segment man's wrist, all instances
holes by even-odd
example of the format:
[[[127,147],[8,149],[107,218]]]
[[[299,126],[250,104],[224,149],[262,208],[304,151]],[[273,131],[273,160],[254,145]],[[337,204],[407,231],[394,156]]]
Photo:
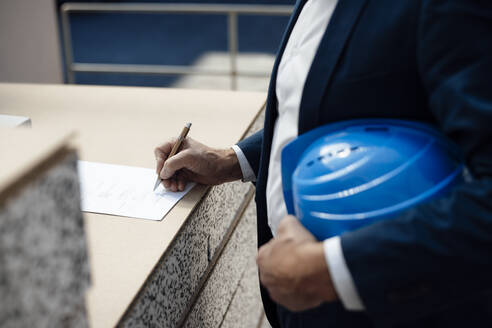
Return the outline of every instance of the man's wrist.
[[[227,149],[223,149],[218,151],[220,155],[221,160],[220,161],[220,171],[224,173],[224,178],[226,181],[233,181],[238,180],[242,178],[242,173],[240,165],[237,156],[235,152],[231,147]]]

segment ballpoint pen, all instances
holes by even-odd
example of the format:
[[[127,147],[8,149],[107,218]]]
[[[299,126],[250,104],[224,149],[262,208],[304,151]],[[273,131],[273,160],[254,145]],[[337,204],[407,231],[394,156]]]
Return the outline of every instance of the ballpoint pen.
[[[182,143],[186,137],[190,129],[192,124],[191,123],[187,123],[184,127],[180,135],[177,140],[174,144],[171,151],[168,156],[168,159],[176,154]],[[162,181],[162,180],[158,174],[153,190],[155,191]]]

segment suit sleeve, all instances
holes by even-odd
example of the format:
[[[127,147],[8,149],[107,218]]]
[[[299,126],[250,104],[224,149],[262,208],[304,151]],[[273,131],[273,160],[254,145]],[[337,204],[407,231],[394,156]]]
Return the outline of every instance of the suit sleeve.
[[[461,311],[463,305],[471,300],[488,299],[487,303],[476,302],[474,310],[480,312],[480,306],[490,306],[492,288],[492,153],[492,2],[475,0],[430,0],[422,2],[418,40],[418,60],[421,79],[427,91],[429,105],[443,133],[458,144],[465,156],[467,166],[474,177],[473,181],[457,186],[449,195],[410,209],[396,219],[380,222],[362,229],[342,235],[342,247],[347,264],[368,313],[375,321],[391,325],[405,321],[410,322],[445,311]]]
[[[253,170],[256,177],[258,174],[261,153],[263,138],[263,130],[261,130],[243,140],[236,145],[240,148],[247,159],[249,164]]]

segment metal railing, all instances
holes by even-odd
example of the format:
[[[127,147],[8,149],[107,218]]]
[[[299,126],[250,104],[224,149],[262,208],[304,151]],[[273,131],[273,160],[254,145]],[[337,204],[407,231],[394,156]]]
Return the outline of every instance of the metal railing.
[[[289,16],[292,12],[294,6],[274,5],[194,4],[156,3],[64,3],[60,9],[65,60],[65,66],[68,83],[75,83],[75,72],[104,73],[121,73],[155,75],[194,75],[231,76],[231,90],[237,90],[237,76],[250,77],[268,77],[271,72],[247,71],[239,71],[237,66],[238,46],[238,15],[266,15],[270,16],[281,15]],[[109,64],[77,63],[73,62],[72,43],[69,17],[71,13],[129,13],[152,14],[211,14],[228,15],[228,49],[230,60],[230,69],[200,68],[198,67],[171,65],[148,65],[126,64]]]

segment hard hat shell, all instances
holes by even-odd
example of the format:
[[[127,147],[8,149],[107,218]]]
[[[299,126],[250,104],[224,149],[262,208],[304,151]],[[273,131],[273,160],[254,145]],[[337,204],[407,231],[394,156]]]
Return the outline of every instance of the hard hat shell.
[[[395,217],[402,211],[446,192],[454,185],[462,180],[463,160],[458,148],[430,126],[414,122],[382,119],[347,121],[325,125],[300,136],[283,148],[282,155],[282,173],[283,191],[288,213],[297,216],[305,227],[321,240],[367,225],[379,220]]]

